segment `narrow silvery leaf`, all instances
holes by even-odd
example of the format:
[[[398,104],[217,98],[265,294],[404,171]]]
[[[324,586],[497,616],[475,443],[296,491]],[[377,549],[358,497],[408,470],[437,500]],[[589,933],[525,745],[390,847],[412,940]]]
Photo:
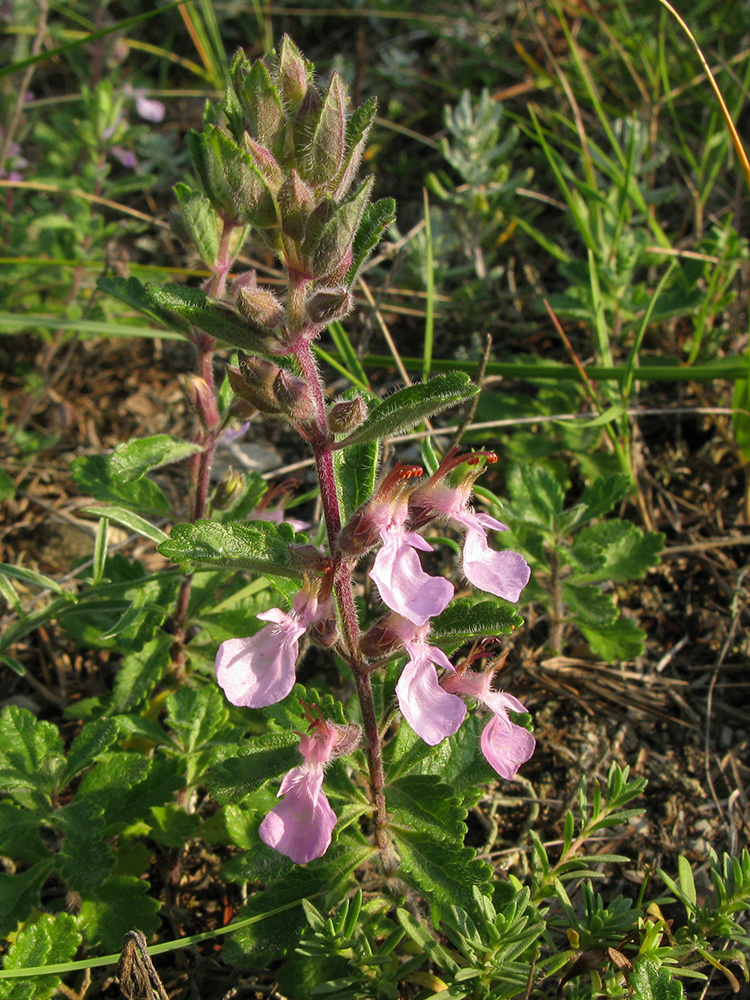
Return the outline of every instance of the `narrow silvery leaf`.
[[[102,291],[124,302],[165,326],[170,327],[187,337],[190,333],[190,324],[181,317],[171,314],[157,306],[147,292],[145,286],[136,278],[102,277],[97,280],[97,287]]]
[[[389,396],[378,405],[359,428],[351,436],[336,444],[337,448],[346,447],[366,441],[389,436],[412,427],[422,420],[448,407],[457,405],[472,397],[479,391],[466,373],[454,372],[439,375],[427,382],[407,387]]]
[[[288,577],[300,577],[299,573],[290,567],[288,546],[296,541],[294,531],[287,523],[277,524],[265,521],[216,523],[208,520],[201,520],[192,524],[179,524],[174,526],[170,539],[159,546],[159,552],[176,563],[198,567],[220,567],[262,574],[267,573]]]

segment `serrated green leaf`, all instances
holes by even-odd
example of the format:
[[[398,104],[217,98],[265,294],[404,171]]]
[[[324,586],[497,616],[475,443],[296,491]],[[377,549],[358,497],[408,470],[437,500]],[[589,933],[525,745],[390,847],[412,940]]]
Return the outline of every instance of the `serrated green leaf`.
[[[47,813],[65,768],[62,740],[57,728],[49,722],[37,720],[28,710],[10,704],[0,714],[0,789],[20,804],[43,816]]]
[[[595,626],[610,624],[616,620],[618,613],[613,598],[594,585],[581,586],[568,583],[563,583],[561,590],[563,599],[568,606],[571,613],[575,616],[578,623]]]
[[[200,520],[194,523],[177,524],[173,528],[169,539],[157,548],[161,554],[179,564],[205,568],[221,567],[249,572],[295,578],[300,578],[301,574],[290,568],[288,546],[295,542],[295,533],[287,523],[277,524],[265,521],[216,523],[208,520]]]
[[[564,492],[561,486],[547,468],[525,464],[514,469],[509,481],[512,492],[514,508],[518,507],[521,516],[526,520],[551,530],[556,524],[556,520],[563,510]]]
[[[299,748],[299,736],[291,732],[267,734],[254,738],[240,755],[224,760],[211,767],[202,780],[214,799],[221,804],[238,803],[271,779],[290,770],[301,763]]]
[[[201,450],[196,444],[176,439],[166,434],[158,434],[144,438],[127,441],[117,446],[108,459],[108,464],[113,475],[118,481],[131,482],[140,478],[148,472],[161,467],[181,461]]]
[[[112,697],[112,707],[115,712],[126,712],[135,708],[147,698],[168,668],[171,661],[171,653],[172,637],[161,631],[154,639],[146,643],[142,649],[127,654],[119,666],[115,680]]]
[[[24,872],[11,875],[0,871],[0,937],[4,938],[17,929],[18,925],[27,919],[34,908],[39,907],[42,887],[53,871],[54,863],[52,857],[39,862]]]
[[[459,844],[434,839],[424,832],[394,830],[397,845],[401,858],[400,875],[430,902],[434,900],[445,906],[456,904],[470,913],[476,912],[476,905],[471,887],[485,888],[492,873],[490,866],[476,858],[474,850]]]
[[[81,508],[77,513],[111,520],[144,537],[148,538],[158,544],[167,539],[168,535],[155,525],[124,507],[111,505]]]
[[[581,624],[580,627],[594,653],[609,663],[621,660],[631,660],[642,654],[645,645],[646,633],[630,619],[622,615],[613,623],[600,625],[595,627]]]
[[[39,835],[40,824],[38,818],[28,810],[20,808],[8,800],[2,800],[0,804],[0,856],[10,858],[15,861],[34,862],[49,857],[49,850]]]
[[[119,482],[113,474],[107,458],[103,455],[75,458],[71,464],[71,475],[82,492],[100,500],[126,504],[130,507],[147,513],[165,516],[171,513],[170,504],[162,490],[149,479],[145,477],[128,482]]]
[[[683,1000],[684,992],[681,983],[670,975],[669,970],[665,967],[649,961],[643,961],[637,963],[630,977],[630,985],[635,996],[640,1000]]]
[[[42,914],[34,922],[23,927],[9,947],[4,964],[5,970],[32,968],[65,962],[71,959],[80,946],[81,936],[77,928],[75,918],[68,913],[58,913],[54,915]],[[44,975],[0,981],[0,999],[5,1000],[46,1000],[55,993],[61,979],[55,975]]]
[[[81,732],[73,742],[69,750],[65,770],[61,780],[61,787],[65,787],[72,779],[82,771],[93,764],[98,757],[111,746],[117,737],[119,729],[115,721],[105,718],[100,718],[85,724]]]
[[[150,837],[158,842],[167,846],[183,849],[188,841],[195,836],[201,821],[199,816],[194,813],[187,813],[184,807],[174,803],[169,803],[165,805],[152,807],[150,825]]]
[[[451,787],[435,779],[433,775],[407,774],[386,786],[386,799],[388,812],[393,814],[392,824],[401,827],[408,827],[430,834],[434,839],[461,842],[465,834],[464,811],[462,802],[453,795]]]
[[[415,766],[414,770],[419,773],[436,775],[441,781],[450,786],[454,794],[462,797],[466,809],[474,805],[482,793],[482,785],[495,780],[497,776],[482,754],[480,740],[481,734],[488,720],[475,713],[469,715],[456,733],[433,748],[431,753]]]
[[[609,512],[626,496],[630,488],[629,477],[625,474],[615,474],[610,476],[602,476],[594,480],[590,485],[586,487],[579,503],[569,510],[564,512],[559,519],[559,527],[562,532],[569,532],[585,522],[600,517]]]
[[[422,420],[448,407],[457,405],[469,399],[479,391],[465,372],[453,372],[448,374],[438,375],[426,382],[412,385],[393,393],[372,410],[362,425],[348,437],[336,444],[336,449],[386,437],[412,427]]]
[[[170,695],[167,700],[168,724],[175,732],[179,740],[180,749],[186,754],[194,753],[211,742],[228,725],[229,713],[225,699],[216,686],[205,686],[199,689],[182,686]]]
[[[659,556],[664,544],[664,534],[657,532],[643,532],[631,522],[612,519],[584,528],[577,536],[572,547],[573,554],[578,546],[584,547],[599,546],[603,557],[598,568],[587,573],[577,574],[575,582],[624,581],[643,577],[648,569],[658,564]]]
[[[161,905],[158,900],[148,897],[149,883],[142,879],[130,876],[118,876],[104,883],[94,891],[85,894],[82,900],[79,920],[89,947],[98,946],[109,952],[121,950],[124,934],[137,927],[148,938],[158,930],[160,923],[158,915]]]
[[[297,943],[302,930],[307,924],[301,904],[302,899],[313,899],[319,908],[326,910],[342,900],[353,885],[352,871],[374,852],[370,847],[350,847],[343,845],[333,845],[324,857],[308,864],[304,868],[297,866],[283,877],[270,883],[266,890],[253,896],[238,916],[240,919],[266,913],[281,905],[298,901],[300,906],[294,906],[280,914],[274,914],[234,933],[225,946],[225,960],[240,968],[263,967]]]
[[[96,889],[106,881],[115,865],[115,854],[107,842],[97,838],[65,837],[55,860],[61,875],[77,893],[86,893]]]
[[[372,497],[376,483],[380,449],[378,441],[368,441],[334,452],[333,456],[334,470],[342,511],[342,519],[345,523],[359,507]]]
[[[451,602],[442,614],[431,620],[430,642],[452,650],[469,639],[479,636],[507,635],[523,624],[523,620],[509,604],[500,600],[492,601],[469,598],[460,598]]]

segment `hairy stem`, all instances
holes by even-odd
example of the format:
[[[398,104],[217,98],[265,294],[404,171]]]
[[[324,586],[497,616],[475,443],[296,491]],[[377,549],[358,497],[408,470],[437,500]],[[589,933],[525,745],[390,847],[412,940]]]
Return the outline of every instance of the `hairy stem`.
[[[351,564],[337,553],[337,541],[341,528],[341,512],[334,471],[333,456],[333,440],[327,428],[323,384],[308,341],[301,336],[294,350],[302,373],[310,389],[316,405],[316,435],[312,442],[320,486],[321,502],[334,568],[334,590],[340,614],[341,627],[353,672],[361,710],[369,772],[371,796],[374,808],[375,843],[386,862],[389,843],[385,827],[387,821],[381,739],[376,716],[369,673],[359,650],[360,630],[354,595]]]

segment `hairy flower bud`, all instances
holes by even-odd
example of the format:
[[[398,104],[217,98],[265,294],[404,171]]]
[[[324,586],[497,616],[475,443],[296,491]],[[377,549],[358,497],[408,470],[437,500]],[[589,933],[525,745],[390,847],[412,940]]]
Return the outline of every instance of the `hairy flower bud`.
[[[230,467],[215,488],[211,501],[211,507],[215,510],[228,510],[238,501],[245,488],[245,477]]]
[[[335,644],[340,637],[337,620],[334,614],[327,617],[317,620],[310,625],[307,632],[307,636],[315,646],[325,649],[329,648]]]
[[[290,545],[288,549],[291,567],[307,575],[316,574],[323,574],[331,569],[331,558],[313,545]]]
[[[266,287],[254,285],[248,285],[239,289],[237,293],[237,306],[241,314],[252,323],[266,330],[273,330],[283,322],[285,314],[283,306],[273,292]]]
[[[284,369],[279,369],[273,384],[274,393],[281,409],[294,420],[304,422],[311,420],[315,414],[315,403],[307,383],[303,378],[292,375]]]
[[[328,429],[335,434],[349,433],[359,427],[368,414],[367,406],[362,396],[349,400],[342,400],[334,404],[330,409],[327,416]]]
[[[203,378],[195,374],[186,374],[182,380],[186,391],[192,405],[205,429],[214,431],[220,424],[220,417],[214,392]]]
[[[393,626],[392,612],[377,620],[360,638],[360,650],[368,659],[379,659],[392,653],[403,645],[401,638]]]
[[[343,318],[348,315],[353,306],[354,300],[350,292],[343,288],[321,288],[312,294],[305,304],[305,312],[308,322],[317,326],[325,326],[332,322]]]
[[[259,411],[272,414],[282,412],[274,392],[274,381],[280,369],[276,364],[265,359],[247,356],[241,350],[238,354],[238,369],[228,364],[226,371],[231,387],[237,396],[249,403]]]

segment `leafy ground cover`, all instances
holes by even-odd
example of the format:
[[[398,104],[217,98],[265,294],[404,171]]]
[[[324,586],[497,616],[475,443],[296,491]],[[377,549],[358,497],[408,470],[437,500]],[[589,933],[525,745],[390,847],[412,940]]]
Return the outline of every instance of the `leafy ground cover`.
[[[726,996],[745,987],[748,801],[746,589],[748,417],[745,190],[724,122],[688,41],[656,4],[454,5],[418,15],[409,4],[350,9],[171,5],[148,13],[123,5],[16,6],[5,29],[1,145],[3,444],[2,500],[3,694],[0,900],[8,970],[119,952],[126,931],[143,931],[168,996],[681,996]],[[199,184],[185,139],[226,85],[226,53],[241,45],[253,61],[277,45],[287,31],[323,75],[338,70],[357,104],[378,97],[365,163],[379,198],[397,197],[397,216],[354,289],[355,311],[324,333],[319,358],[334,396],[363,384],[383,398],[407,381],[465,370],[484,390],[415,436],[393,434],[385,455],[427,466],[456,443],[499,453],[476,494],[510,527],[503,540],[531,564],[533,578],[515,608],[526,624],[504,632],[501,682],[533,715],[537,750],[512,784],[477,770],[478,796],[464,790],[466,854],[450,854],[427,820],[400,846],[412,876],[385,878],[364,837],[292,874],[260,848],[246,794],[271,807],[276,791],[243,787],[231,752],[250,731],[263,751],[295,763],[279,730],[303,726],[288,709],[267,721],[225,703],[211,676],[216,647],[244,619],[269,606],[269,588],[242,574],[198,573],[187,614],[179,615],[182,576],[160,548],[175,521],[185,521],[196,430],[195,350],[175,329],[151,321],[126,280],[196,286],[208,276],[201,203],[177,183]],[[216,449],[216,468],[243,471],[245,514],[277,483],[293,517],[316,518],[316,479],[288,425],[254,415],[245,436]],[[728,1],[694,4],[689,19],[736,121],[744,121],[747,11]],[[437,779],[463,781],[455,758],[410,774],[396,765],[413,750],[402,739],[391,762],[394,804],[413,820]],[[297,678],[330,706],[346,696],[332,656],[310,648]],[[65,995],[116,996],[113,967],[63,973]],[[269,246],[251,239],[236,262],[279,289],[283,275]],[[158,944],[215,931],[256,914],[265,921],[158,956]],[[49,996],[57,981],[0,979],[0,996]],[[494,892],[478,904],[470,891],[481,861],[493,865]],[[449,547],[424,563],[437,576],[456,570]],[[352,780],[335,764],[339,812]],[[212,372],[219,384],[233,351],[218,350]],[[107,523],[90,513],[97,501],[118,510]],[[177,199],[193,239],[185,245],[176,215]],[[119,447],[116,477],[103,458]],[[127,951],[138,969],[139,939]]]

